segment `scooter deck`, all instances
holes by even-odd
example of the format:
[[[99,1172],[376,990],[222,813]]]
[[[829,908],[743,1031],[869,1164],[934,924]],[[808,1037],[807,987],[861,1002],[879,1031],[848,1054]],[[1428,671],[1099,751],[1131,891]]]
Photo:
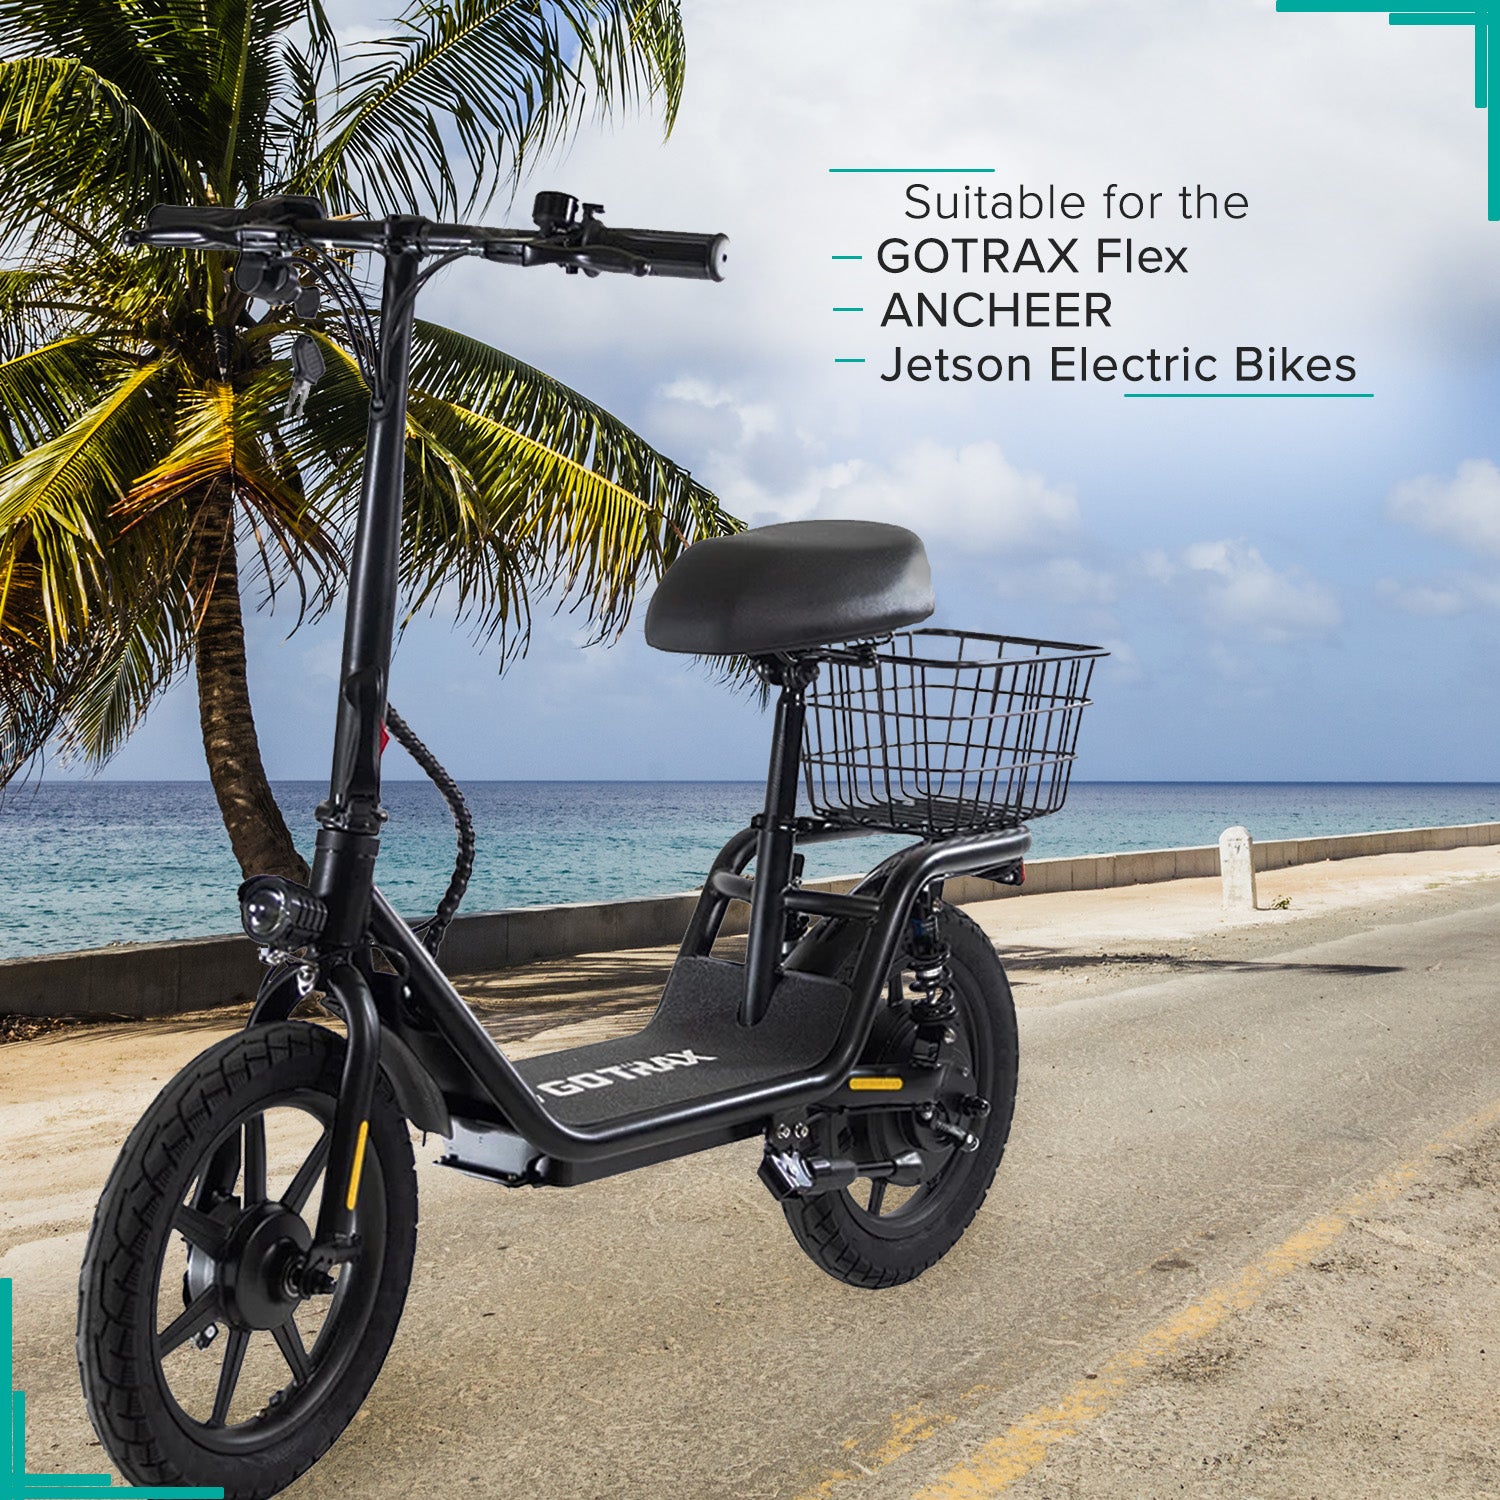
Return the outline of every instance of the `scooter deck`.
[[[630,1036],[522,1060],[516,1068],[562,1122],[575,1126],[595,1125],[812,1068],[832,1050],[851,999],[848,987],[822,976],[786,972],[778,982],[766,1017],[755,1027],[740,1026],[738,1015],[745,988],[744,966],[708,957],[683,957],[674,966],[657,1009],[647,1027]]]

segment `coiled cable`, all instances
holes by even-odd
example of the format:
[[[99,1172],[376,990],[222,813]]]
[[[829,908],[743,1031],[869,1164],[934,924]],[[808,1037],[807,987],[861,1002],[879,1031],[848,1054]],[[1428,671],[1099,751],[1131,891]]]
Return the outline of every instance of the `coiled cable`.
[[[402,746],[438,789],[450,809],[455,826],[457,847],[454,869],[434,916],[414,926],[428,952],[436,957],[445,933],[463,898],[472,872],[476,846],[473,819],[460,787],[395,709],[387,702],[385,724],[394,739]]]

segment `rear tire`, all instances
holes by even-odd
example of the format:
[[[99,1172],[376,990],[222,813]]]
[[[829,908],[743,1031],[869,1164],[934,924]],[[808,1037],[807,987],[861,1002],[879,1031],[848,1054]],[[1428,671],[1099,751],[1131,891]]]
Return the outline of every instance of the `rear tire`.
[[[310,1241],[345,1051],[343,1039],[323,1027],[293,1021],[256,1026],[211,1048],[172,1079],[142,1117],[124,1145],[96,1211],[81,1272],[77,1354],[88,1412],[103,1446],[130,1482],[152,1486],[221,1486],[228,1500],[262,1500],[291,1484],[326,1452],[357,1412],[382,1366],[404,1306],[416,1242],[417,1194],[410,1134],[383,1076],[373,1103],[355,1224],[361,1243],[356,1259],[338,1268],[332,1295],[304,1298],[288,1288],[289,1268]]]
[[[931,1176],[893,1206],[889,1200],[903,1191],[863,1178],[847,1189],[783,1201],[783,1211],[797,1241],[812,1260],[828,1274],[852,1286],[876,1290],[910,1281],[932,1266],[957,1243],[984,1201],[1005,1150],[1013,1115],[1017,1081],[1018,1043],[1014,1005],[1005,972],[992,945],[977,924],[960,910],[941,905],[942,932],[949,946],[956,1048],[967,1051],[974,1093],[989,1101],[990,1113],[967,1124],[980,1143],[972,1153],[953,1148]],[[857,1133],[876,1128],[901,1134],[916,1130],[911,1109],[889,1111],[883,1125],[856,1122],[849,1114],[833,1114],[828,1121],[832,1139],[848,1150]],[[892,975],[889,1005],[898,1012],[909,1003],[900,979],[904,956],[898,956]]]

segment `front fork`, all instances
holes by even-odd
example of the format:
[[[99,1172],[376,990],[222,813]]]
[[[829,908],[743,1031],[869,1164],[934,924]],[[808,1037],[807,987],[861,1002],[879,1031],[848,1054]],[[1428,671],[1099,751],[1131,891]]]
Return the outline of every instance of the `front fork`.
[[[314,1239],[298,1273],[302,1295],[324,1294],[334,1289],[333,1269],[353,1259],[360,1249],[355,1220],[368,1145],[371,1112],[380,1060],[380,1019],[368,978],[352,961],[335,963],[324,978],[326,1000],[346,1022],[346,1054],[339,1088]],[[269,977],[252,1012],[249,1026],[287,1017],[309,988],[303,977],[311,971],[300,965]]]

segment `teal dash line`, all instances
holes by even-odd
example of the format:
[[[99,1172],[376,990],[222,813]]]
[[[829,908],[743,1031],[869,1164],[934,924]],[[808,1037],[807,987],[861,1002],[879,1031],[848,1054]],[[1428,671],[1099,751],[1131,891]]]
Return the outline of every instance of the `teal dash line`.
[[[1141,393],[1126,392],[1123,399],[1374,399],[1374,393],[1297,393],[1293,392],[1271,393]]]
[[[843,312],[850,313],[864,312],[864,307],[846,306],[838,306],[831,309],[837,313]]]
[[[855,254],[853,255],[834,255],[830,258],[835,261],[846,260],[862,260],[862,255]]]
[[[1489,221],[1500,221],[1500,111],[1490,108],[1493,65],[1489,34],[1493,7],[1492,0],[1482,0],[1465,8],[1463,0],[1276,0],[1276,11],[1303,13],[1386,13],[1390,25],[1397,27],[1473,27],[1474,34],[1473,93],[1475,108],[1487,110],[1487,214]]]
[[[866,174],[929,175],[947,174],[954,175],[993,175],[997,169],[992,168],[929,167],[915,168],[875,167],[833,167],[828,169],[830,174]]]
[[[865,357],[836,357],[834,363],[862,363],[866,362]]]
[[[0,1496],[5,1500],[125,1500],[223,1500],[224,1490],[218,1487],[115,1487],[107,1474],[41,1474],[28,1471],[26,1464],[26,1393],[12,1388],[14,1377],[13,1346],[14,1306],[12,1279],[0,1277]]]

